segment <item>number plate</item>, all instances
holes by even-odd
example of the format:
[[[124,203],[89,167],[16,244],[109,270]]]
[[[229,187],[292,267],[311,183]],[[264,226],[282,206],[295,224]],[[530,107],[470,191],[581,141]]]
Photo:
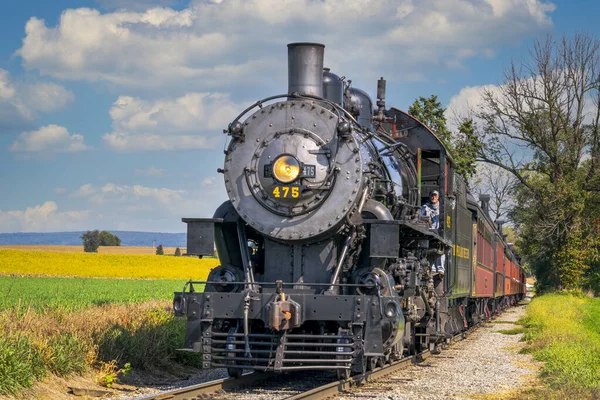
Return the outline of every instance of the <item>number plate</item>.
[[[278,185],[274,185],[270,191],[270,195],[275,198],[280,199],[295,199],[300,197],[300,186]]]
[[[316,170],[315,165],[304,165],[302,166],[301,177],[308,178],[314,178],[316,175]]]
[[[301,173],[299,177],[302,178],[315,178],[316,174],[316,166],[314,165],[303,165],[302,168]],[[268,164],[264,166],[264,170],[263,175],[266,178],[271,178],[273,177],[272,164]]]

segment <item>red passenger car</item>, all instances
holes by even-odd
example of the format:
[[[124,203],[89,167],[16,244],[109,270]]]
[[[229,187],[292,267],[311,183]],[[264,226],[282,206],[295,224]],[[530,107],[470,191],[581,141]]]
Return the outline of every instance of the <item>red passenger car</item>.
[[[480,196],[480,204],[470,195],[469,208],[472,214],[473,226],[473,241],[472,272],[471,293],[473,306],[477,308],[479,315],[489,315],[509,305],[514,304],[525,295],[525,275],[519,264],[518,257],[514,252],[511,245],[507,243],[501,231],[502,225],[494,223],[489,216],[488,207],[489,196]]]

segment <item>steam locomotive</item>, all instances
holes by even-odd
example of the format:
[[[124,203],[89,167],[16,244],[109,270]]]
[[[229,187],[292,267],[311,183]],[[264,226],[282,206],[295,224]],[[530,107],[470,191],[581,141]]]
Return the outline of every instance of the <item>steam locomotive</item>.
[[[503,238],[501,224],[492,222],[488,214],[489,197],[480,197],[480,205],[470,193],[463,178],[456,173],[451,155],[432,131],[406,112],[385,106],[386,80],[378,80],[376,106],[366,93],[324,67],[324,45],[312,43],[288,44],[288,93],[262,99],[243,111],[224,132],[229,137],[222,174],[229,199],[217,209],[213,218],[183,218],[187,226],[187,254],[212,256],[215,244],[221,264],[210,272],[207,281],[190,281],[174,298],[174,313],[188,317],[184,350],[202,353],[203,368],[226,367],[231,376],[239,376],[244,369],[264,371],[335,370],[342,379],[446,343],[450,338],[525,296],[525,278],[517,256]],[[435,189],[439,194],[439,225],[433,230],[429,217],[421,215],[421,206]],[[445,274],[433,273],[431,266],[443,259]]]

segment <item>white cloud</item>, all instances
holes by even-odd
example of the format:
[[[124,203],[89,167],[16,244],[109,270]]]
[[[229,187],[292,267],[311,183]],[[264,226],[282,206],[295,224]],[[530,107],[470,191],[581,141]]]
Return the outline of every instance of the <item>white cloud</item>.
[[[489,84],[488,85],[472,86],[468,86],[461,89],[458,94],[452,96],[446,109],[445,116],[448,122],[448,126],[452,130],[456,129],[461,120],[465,118],[473,118],[477,120],[476,116],[483,105],[484,95],[486,92],[491,93],[495,96],[502,96],[502,91],[505,86]],[[596,105],[593,98],[584,98],[583,109],[584,123],[589,123],[594,116],[596,111]],[[536,86],[540,94],[544,90],[540,81],[534,81],[533,78],[527,78],[526,82],[530,85]],[[523,107],[529,107],[526,103]]]
[[[24,105],[17,95],[17,91],[15,88],[13,83],[10,78],[10,74],[6,70],[0,69],[0,132],[32,128],[33,126],[32,121],[34,117],[33,112]]]
[[[102,185],[84,184],[69,195],[69,202],[81,202],[79,211],[71,210],[61,210],[54,201],[48,201],[42,204],[20,210],[0,210],[0,232],[40,232],[97,229],[134,230],[160,232],[183,232],[186,228],[181,221],[181,217],[211,217],[216,209],[226,198],[225,190],[220,179],[206,179],[202,182],[198,182],[189,189],[180,189],[153,187],[138,185],[124,185],[109,183]]]
[[[37,116],[38,112],[55,112],[65,108],[74,98],[74,94],[58,84],[45,82],[31,83],[26,83],[12,80],[8,71],[4,70],[0,68],[0,132],[26,129],[30,129],[34,127],[33,122]]]
[[[72,193],[70,197],[83,199],[90,210],[90,215],[82,229],[86,229],[90,226],[102,226],[112,229],[158,231],[184,231],[186,226],[181,223],[181,217],[209,217],[213,215],[215,210],[226,198],[225,190],[221,182],[210,179],[191,186],[194,189],[179,189],[151,187],[140,185],[124,185],[109,183],[99,186],[88,184],[83,185]]]
[[[222,94],[198,93],[189,93],[181,97],[174,99],[166,99],[155,101],[149,101],[127,96],[122,96],[117,99],[110,110],[110,114],[113,121],[113,132],[103,136],[104,141],[113,149],[121,151],[166,150],[212,148],[219,143],[221,134],[215,134],[235,117],[241,108],[229,100],[228,96]]]
[[[499,92],[500,88],[496,85],[482,85],[480,86],[468,86],[461,89],[459,93],[451,97],[450,101],[446,109],[445,116],[448,122],[448,126],[453,132],[457,129],[462,119],[475,117],[475,115],[483,104],[483,96],[486,91],[489,91],[493,93]]]
[[[85,198],[89,197],[94,194],[99,190],[96,188],[91,184],[86,184],[84,185],[83,185],[78,189],[74,192],[70,194],[70,197],[77,198]]]
[[[59,211],[56,203],[52,201],[46,201],[45,203],[32,207],[28,207],[24,210],[0,211],[0,232],[38,232],[61,231],[80,229],[83,223],[89,216],[89,211],[69,211],[65,212]]]
[[[74,94],[60,85],[53,83],[36,83],[38,84],[26,85],[23,86],[23,100],[26,105],[34,111],[51,112],[59,111],[63,109],[74,100]]]
[[[202,183],[205,185],[213,185],[217,183],[218,182],[220,177],[218,176],[208,176],[202,180]]]
[[[9,72],[0,68],[0,100],[6,100],[12,98],[15,93],[15,89],[11,85]]]
[[[130,202],[133,204],[143,201],[153,201],[159,204],[166,205],[170,205],[173,203],[182,201],[189,193],[184,190],[175,190],[164,188],[152,188],[139,185],[127,186],[129,185],[119,185],[112,183],[108,183],[101,187],[97,187],[91,184],[84,184],[69,196],[76,198],[86,198],[91,202],[97,204]]]
[[[153,167],[155,166],[150,166],[150,167],[143,169],[136,169],[135,171],[135,175],[139,175],[151,177],[161,177],[165,175],[166,170],[161,168]]]
[[[122,132],[116,132],[104,135],[103,138],[109,146],[116,150],[121,151],[163,150],[184,150],[204,148],[214,148],[218,141],[210,140],[200,136],[184,135],[168,136],[156,134],[136,134],[132,135]]]
[[[8,149],[13,152],[76,152],[90,149],[90,147],[84,144],[84,137],[79,134],[69,134],[68,130],[64,127],[56,125],[48,125],[34,131],[23,132],[13,143]]]
[[[188,195],[187,191],[183,190],[174,190],[162,188],[152,188],[146,187],[139,185],[133,185],[133,193],[135,197],[142,198],[147,198],[155,200],[164,205],[169,205],[174,202],[178,202],[183,200],[183,196]]]
[[[141,12],[118,11],[105,13],[85,8],[64,10],[57,27],[48,26],[44,20],[33,17],[26,23],[26,36],[18,52],[26,68],[39,70],[44,74],[67,80],[103,80],[116,84],[142,88],[178,85],[199,90],[249,85],[255,88],[285,77],[285,44],[299,39],[327,44],[326,63],[339,73],[364,79],[383,73],[391,80],[423,79],[431,71],[440,67],[460,68],[464,59],[479,56],[489,57],[497,46],[514,44],[527,36],[549,30],[552,26],[550,14],[555,8],[553,4],[543,0],[489,0],[485,1],[447,0],[398,1],[394,0],[242,0],[204,1],[197,0],[180,12],[167,8],[155,8]],[[360,35],[356,37],[356,27],[360,27]],[[356,40],[346,40],[350,35]]]

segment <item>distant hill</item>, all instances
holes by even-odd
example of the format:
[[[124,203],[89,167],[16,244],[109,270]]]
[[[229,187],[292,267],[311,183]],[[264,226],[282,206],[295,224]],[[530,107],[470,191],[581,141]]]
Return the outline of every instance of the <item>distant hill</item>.
[[[0,233],[0,245],[81,245],[82,241],[80,237],[83,232],[79,231],[77,232],[61,232],[39,233]],[[166,233],[148,232],[126,231],[110,231],[121,239],[123,246],[149,246],[161,244],[166,247],[186,247],[186,233]]]

